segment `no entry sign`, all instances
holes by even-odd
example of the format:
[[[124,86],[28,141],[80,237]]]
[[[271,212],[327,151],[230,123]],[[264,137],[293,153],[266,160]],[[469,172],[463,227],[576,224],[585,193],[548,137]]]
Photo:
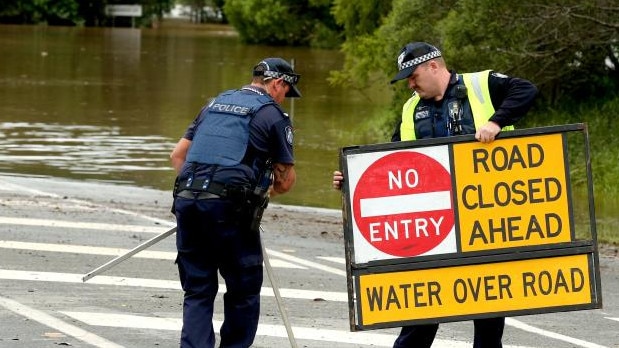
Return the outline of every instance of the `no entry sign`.
[[[452,183],[449,168],[442,164],[447,160],[447,153],[441,147],[424,151],[398,151],[374,155],[367,163],[367,167],[356,181],[352,201],[352,210],[357,234],[356,251],[363,250],[363,254],[356,254],[357,262],[398,257],[409,257],[423,255],[431,252],[448,240],[446,247],[455,252],[454,233],[454,214],[452,198]],[[444,245],[440,252],[445,252]]]

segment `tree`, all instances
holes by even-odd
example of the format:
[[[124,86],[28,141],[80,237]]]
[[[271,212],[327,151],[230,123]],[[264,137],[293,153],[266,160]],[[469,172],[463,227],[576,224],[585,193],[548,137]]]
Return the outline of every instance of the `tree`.
[[[412,41],[425,41],[440,44],[440,34],[438,30],[437,23],[448,14],[449,10],[458,0],[392,0],[391,11],[381,17],[375,30],[358,36],[347,36],[345,41],[341,48],[345,56],[343,70],[332,73],[330,81],[337,85],[343,85],[364,90],[370,88],[375,84],[385,84],[397,70],[396,59],[399,49],[406,43]],[[394,99],[396,104],[401,104],[405,94],[410,94],[406,88],[401,88]],[[337,19],[345,17],[351,18],[353,15],[338,14]],[[394,104],[394,109],[400,107]],[[427,11],[430,7],[433,11]]]
[[[336,22],[344,28],[344,35],[347,40],[363,35],[371,34],[382,22],[384,17],[391,11],[392,0],[368,0],[364,1],[352,0],[333,0],[332,12]]]
[[[527,77],[540,86],[546,100],[552,103],[565,99],[580,100],[596,97],[603,91],[619,88],[619,74],[616,50],[619,43],[619,5],[614,0],[565,0],[557,1],[531,0],[521,1],[515,6],[507,2],[494,0],[484,1],[469,1],[460,1],[456,11],[451,11],[448,17],[443,21],[442,34],[445,49],[451,53],[450,62],[458,66],[476,67],[482,62],[488,66],[519,76]],[[608,66],[607,59],[614,63]]]
[[[75,25],[81,23],[81,19],[78,15],[78,5],[76,1],[72,0],[17,0],[15,1],[4,2],[0,6],[0,22],[20,24],[28,24],[45,23],[53,25]]]
[[[376,77],[384,81],[396,71],[395,57],[399,49],[406,43],[412,41],[428,41],[440,47],[450,67],[460,71],[472,71],[489,68],[533,80],[540,88],[544,99],[550,103],[557,103],[566,100],[589,98],[602,91],[614,94],[619,86],[619,68],[617,51],[619,46],[619,7],[615,0],[522,0],[517,3],[498,0],[446,0],[440,1],[418,0],[393,0],[392,9],[381,25],[373,32],[352,38],[348,37],[342,48],[345,55],[344,69],[332,75],[332,82],[366,88]],[[398,94],[405,94],[405,86],[399,86]]]
[[[17,0],[13,1],[5,1],[0,3],[0,23],[31,24],[39,24],[43,23],[51,25],[78,25],[95,26],[104,25],[106,18],[104,12],[106,4],[139,4],[143,5],[143,15],[140,19],[142,23],[149,23],[154,18],[161,18],[164,12],[169,11],[174,1],[175,0],[79,0]]]
[[[338,43],[341,37],[338,33],[338,28],[330,12],[331,0],[225,0],[224,12],[230,24],[234,26],[243,42],[253,44],[287,45],[294,46],[310,45],[316,47],[334,47],[334,43]]]

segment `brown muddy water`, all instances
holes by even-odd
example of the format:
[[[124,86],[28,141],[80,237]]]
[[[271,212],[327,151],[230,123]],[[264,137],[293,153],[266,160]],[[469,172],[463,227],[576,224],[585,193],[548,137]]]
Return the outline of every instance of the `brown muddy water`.
[[[341,196],[330,187],[331,172],[339,166],[339,148],[361,142],[361,135],[356,133],[355,125],[388,102],[388,83],[383,94],[373,91],[371,97],[358,91],[331,87],[327,81],[330,71],[341,68],[341,57],[338,51],[301,48],[240,45],[233,32],[225,27],[164,27],[156,29],[46,27],[42,26],[0,26],[0,172],[31,174],[129,184],[166,190],[171,189],[175,174],[169,163],[169,153],[205,101],[226,89],[237,88],[250,82],[252,66],[265,57],[278,56],[294,62],[296,70],[302,75],[299,85],[304,98],[286,102],[284,107],[291,115],[295,129],[295,150],[298,181],[293,191],[275,199],[277,203],[333,208],[340,208]]]

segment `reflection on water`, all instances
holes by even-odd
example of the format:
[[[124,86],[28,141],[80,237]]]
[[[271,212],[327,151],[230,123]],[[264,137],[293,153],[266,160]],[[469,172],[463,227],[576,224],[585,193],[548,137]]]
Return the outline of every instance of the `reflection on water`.
[[[169,164],[169,153],[205,101],[226,89],[237,88],[249,82],[253,65],[265,57],[278,56],[295,61],[296,68],[302,75],[300,86],[304,98],[282,105],[290,112],[295,130],[295,151],[298,180],[294,190],[275,199],[277,203],[339,208],[341,196],[330,188],[331,172],[339,166],[339,148],[365,142],[355,127],[388,101],[389,85],[376,86],[370,97],[356,91],[331,87],[327,82],[329,72],[340,68],[341,60],[337,51],[300,48],[241,45],[229,31],[198,30],[194,27],[157,29],[75,28],[33,26],[0,26],[0,45],[4,48],[0,58],[0,171],[122,183],[167,190],[171,188],[175,174]]]
[[[41,168],[42,173],[56,172],[78,175],[84,178],[98,178],[108,181],[120,181],[109,179],[121,176],[128,171],[169,171],[169,163],[166,158],[173,143],[161,136],[134,136],[122,135],[117,127],[104,127],[80,125],[65,125],[33,123],[6,123],[0,123],[0,150],[0,171],[9,171],[15,167]]]

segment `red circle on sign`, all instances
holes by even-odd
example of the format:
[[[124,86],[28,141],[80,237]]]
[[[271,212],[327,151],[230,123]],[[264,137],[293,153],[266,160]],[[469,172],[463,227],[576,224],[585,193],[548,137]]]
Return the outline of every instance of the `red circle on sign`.
[[[448,171],[433,158],[418,152],[403,151],[389,154],[372,163],[361,176],[355,188],[353,199],[353,213],[357,227],[365,239],[378,250],[393,256],[408,257],[420,255],[438,246],[447,236],[454,226],[454,218],[451,177]],[[422,194],[435,193],[430,195]]]

